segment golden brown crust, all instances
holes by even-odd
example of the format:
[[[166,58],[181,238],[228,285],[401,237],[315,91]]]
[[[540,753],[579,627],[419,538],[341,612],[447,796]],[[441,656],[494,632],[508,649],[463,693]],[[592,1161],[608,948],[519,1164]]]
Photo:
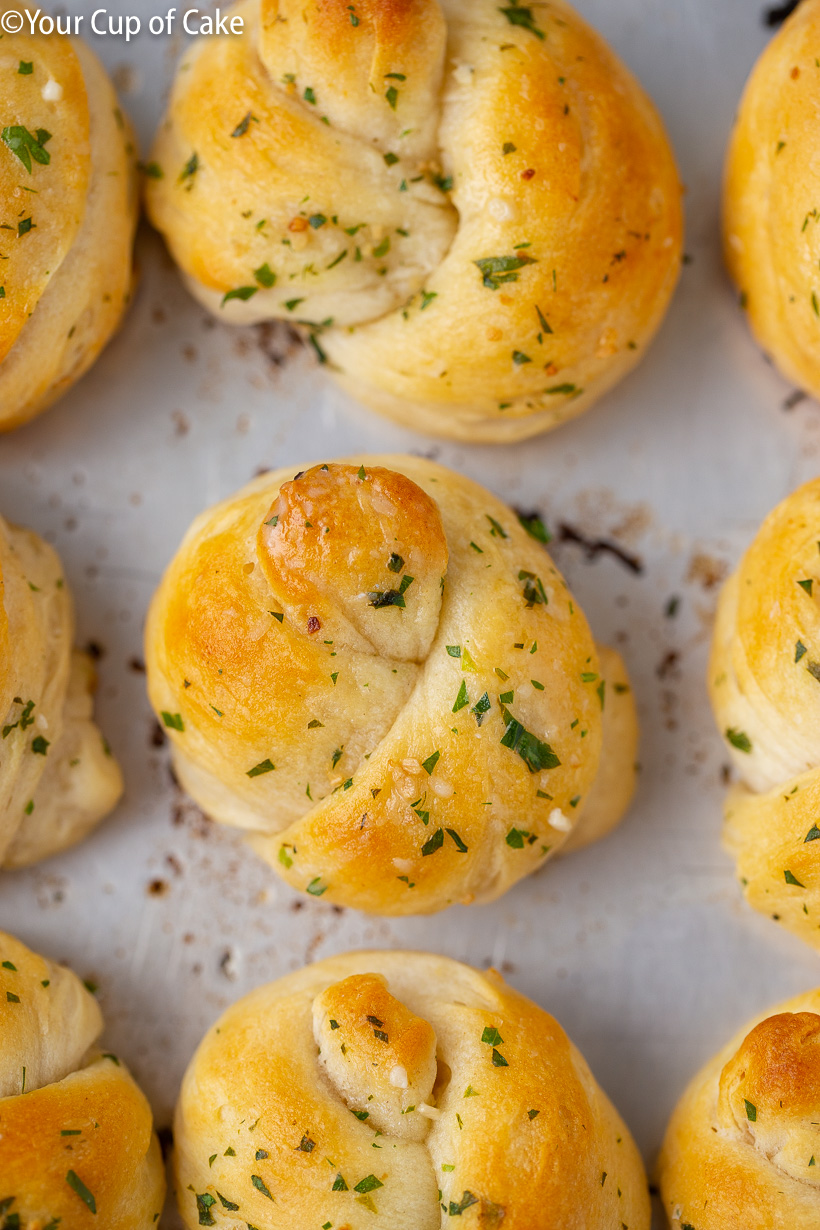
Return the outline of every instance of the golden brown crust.
[[[86,655],[72,649],[74,626],[72,602],[56,552],[34,533],[10,525],[0,517],[0,649],[6,643],[0,674],[0,867],[20,867],[57,852],[82,839],[115,805],[123,791],[121,773],[93,719],[94,668]]]
[[[742,784],[730,792],[726,806],[725,842],[738,859],[738,873],[749,901],[816,946],[820,946],[820,846],[814,845],[820,772],[820,480],[813,480],[794,492],[768,516],[720,597],[709,670],[709,688],[717,721]]]
[[[492,0],[424,0],[386,5],[246,0],[234,9],[244,20],[244,34],[200,42],[181,68],[153,154],[164,175],[148,184],[148,209],[198,298],[227,320],[293,319],[312,330],[339,380],[376,410],[431,432],[470,440],[515,440],[548,429],[584,409],[638,362],[665,312],[679,269],[682,228],[678,177],[662,125],[639,85],[594,31],[562,0],[528,7],[531,23],[515,21]]]
[[[509,1230],[568,1230],[577,1226],[581,1208],[585,1230],[604,1230],[624,1222],[633,1230],[648,1230],[649,1206],[641,1162],[629,1134],[559,1025],[533,1003],[508,988],[497,974],[483,975],[449,959],[414,953],[367,952],[331,958],[256,991],[229,1010],[203,1040],[184,1079],[175,1125],[177,1193],[185,1225],[196,1227],[203,1200],[236,1206],[237,1217],[270,1230],[312,1224],[395,1230],[436,1230],[451,1217],[462,1216],[464,1225]],[[424,1021],[437,1040],[438,1075],[430,1103],[405,1114],[425,1118],[420,1140],[380,1133],[348,1103],[318,1053],[311,1024],[314,1003],[355,978],[357,999],[369,985],[384,1024],[395,1009],[385,1002],[385,990],[411,1016]],[[376,1081],[371,1105],[381,1109],[382,1091]],[[342,1021],[330,1039],[344,1039]]]
[[[356,974],[328,986],[313,1002],[313,1028],[322,1067],[351,1110],[377,1130],[406,1139],[423,1140],[430,1124],[417,1109],[430,1103],[437,1077],[436,1050],[437,1041],[433,1027],[391,994],[383,975]]]
[[[93,1049],[103,1023],[98,1007],[74,974],[39,957],[9,935],[0,933],[0,1187],[0,1211],[22,1227],[105,1225],[106,1230],[145,1230],[155,1223],[161,1211],[165,1187],[163,1167],[147,1101],[117,1057]]]
[[[364,482],[357,466],[336,464],[316,466],[281,487],[259,531],[259,557],[274,590],[281,595],[288,617],[314,636],[321,628],[323,641],[331,637],[335,645],[365,643],[383,656],[405,661],[422,661],[427,655],[440,618],[442,582],[448,563],[447,543],[436,502],[402,474],[379,467],[370,467]],[[363,605],[362,590],[395,596],[404,576],[412,576],[414,612],[413,622],[402,617],[400,606]],[[311,620],[320,622],[313,634]]]
[[[11,133],[9,139],[22,144],[15,153],[5,138],[0,144],[0,199],[3,203],[4,223],[2,276],[5,294],[0,315],[0,364],[6,356],[33,312],[53,273],[58,269],[74,241],[81,224],[90,176],[90,126],[88,100],[81,66],[68,39],[20,34],[13,37],[4,34],[2,87],[4,130],[23,126],[34,138],[35,158],[21,133]],[[60,98],[49,101],[43,98],[43,88],[49,80],[60,83]],[[31,218],[36,204],[36,217],[31,228],[16,238],[12,238],[24,217]],[[32,73],[19,73],[18,64],[31,63]],[[45,134],[42,145],[37,141],[37,133]]]
[[[291,482],[288,470],[266,475],[195,522],[154,599],[145,636],[151,702],[169,730],[179,779],[211,816],[249,830],[251,843],[290,883],[317,896],[380,913],[426,913],[458,900],[491,900],[558,851],[574,828],[598,773],[607,691],[586,621],[544,549],[526,534],[512,511],[475,484],[424,459],[376,456],[313,469]],[[634,751],[612,767],[610,808],[595,821],[602,833],[620,816],[634,781]],[[635,729],[632,697],[627,689],[615,698],[626,712],[613,727],[613,746],[628,746]]]
[[[804,994],[750,1023],[696,1076],[681,1099],[668,1128],[659,1166],[663,1202],[674,1230],[773,1230],[787,1226],[792,1230],[811,1230],[820,1220],[820,1126],[817,1109],[820,1102],[820,991]]]
[[[820,36],[820,2],[804,0],[761,55],[746,85],[728,154],[724,199],[724,247],[729,271],[739,290],[754,335],[788,378],[817,396],[820,392],[820,356],[817,309],[820,286],[816,279],[820,249],[817,207],[820,178],[817,165],[817,111],[820,95],[816,66],[817,43]]]
[[[86,371],[118,325],[130,295],[132,279],[132,245],[137,213],[133,138],[111,84],[94,54],[83,44],[58,35],[3,35],[0,89],[6,135],[0,143],[0,199],[5,203],[0,242],[3,294],[0,300],[0,432],[17,427],[43,410]],[[21,62],[32,71],[18,71]]]

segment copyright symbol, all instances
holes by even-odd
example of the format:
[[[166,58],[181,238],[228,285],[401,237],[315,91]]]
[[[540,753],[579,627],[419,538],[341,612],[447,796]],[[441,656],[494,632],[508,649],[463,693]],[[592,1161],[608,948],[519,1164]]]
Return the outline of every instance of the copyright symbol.
[[[13,10],[6,10],[0,17],[0,26],[5,33],[12,34],[18,33],[22,29],[24,22],[23,16],[20,12]]]

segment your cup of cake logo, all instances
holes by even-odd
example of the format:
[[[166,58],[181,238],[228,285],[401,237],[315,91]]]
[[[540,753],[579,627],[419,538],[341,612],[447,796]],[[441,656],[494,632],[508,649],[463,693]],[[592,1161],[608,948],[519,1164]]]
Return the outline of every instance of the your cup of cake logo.
[[[138,15],[112,12],[105,8],[94,9],[90,14],[66,14],[52,15],[35,8],[6,8],[0,15],[0,27],[5,34],[21,33],[49,35],[56,34],[77,36],[83,34],[124,38],[127,43],[144,31],[155,36],[170,34],[180,29],[188,35],[240,34],[244,33],[244,18],[237,15],[228,15],[218,8],[211,14],[197,8],[181,9],[172,6],[164,13],[153,14],[146,22]]]

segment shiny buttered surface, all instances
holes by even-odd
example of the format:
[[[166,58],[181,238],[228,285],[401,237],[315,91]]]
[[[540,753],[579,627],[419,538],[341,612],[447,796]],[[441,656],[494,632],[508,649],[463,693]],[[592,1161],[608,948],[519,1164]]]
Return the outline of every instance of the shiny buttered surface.
[[[749,1024],[694,1078],[677,1107],[668,1128],[659,1166],[663,1202],[673,1230],[818,1230],[820,1223],[820,1026],[820,991],[813,991],[789,1001]]]
[[[121,774],[93,717],[94,670],[89,656],[72,648],[74,629],[73,607],[59,559],[53,549],[33,532],[12,525],[0,517],[0,816],[0,867],[22,867],[62,850],[82,839],[115,805],[123,791]]]
[[[247,1224],[273,1230],[301,1230],[329,1225],[350,1230],[436,1230],[445,1224],[524,1230],[609,1230],[620,1225],[649,1230],[649,1201],[641,1161],[628,1132],[558,1023],[492,972],[484,975],[450,959],[415,953],[362,952],[324,960],[254,992],[232,1007],[206,1035],[185,1076],[175,1124],[177,1197],[186,1226]]]
[[[818,201],[820,197],[820,137],[816,120],[820,101],[817,56],[820,39],[820,0],[804,0],[758,60],[746,87],[728,154],[724,206],[724,236],[726,259],[754,335],[788,379],[820,397],[820,306]]]
[[[741,783],[731,789],[726,802],[724,840],[737,859],[737,871],[748,900],[758,910],[773,917],[815,947],[820,947],[820,708],[820,478],[799,488],[768,516],[736,572],[726,584],[720,598],[709,669],[709,684],[714,713]]]
[[[320,356],[353,394],[379,411],[427,432],[469,440],[515,440],[542,432],[583,411],[640,360],[666,309],[679,270],[682,229],[679,180],[666,136],[649,99],[603,41],[561,0],[524,7],[472,0],[247,0],[231,10],[244,20],[244,34],[203,40],[183,60],[153,154],[147,206],[196,296],[223,319],[240,322],[286,319],[308,329]]]
[[[476,484],[425,459],[389,455],[266,474],[194,522],[152,603],[145,639],[150,699],[171,740],[178,779],[210,816],[248,831],[250,844],[294,886],[326,900],[386,915],[431,912],[457,902],[490,901],[560,850],[596,839],[619,821],[634,788],[637,726],[632,696],[619,654],[594,645],[586,620],[540,542],[524,529],[511,509]]]
[[[0,932],[0,1213],[8,1230],[103,1227],[107,1230],[148,1230],[157,1223],[165,1192],[164,1170],[148,1104],[120,1059],[96,1046],[104,1024],[98,1005],[73,972],[34,953],[10,935]]]
[[[4,124],[0,138],[0,286],[0,431],[9,430],[33,418],[66,391],[91,365],[119,323],[132,287],[132,243],[138,213],[132,134],[107,75],[87,45],[59,35],[4,34],[0,40],[0,105]]]

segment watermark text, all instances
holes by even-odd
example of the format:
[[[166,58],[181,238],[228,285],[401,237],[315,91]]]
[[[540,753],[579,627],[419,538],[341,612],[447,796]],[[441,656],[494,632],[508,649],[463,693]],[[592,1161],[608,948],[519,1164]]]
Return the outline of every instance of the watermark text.
[[[145,29],[154,36],[168,35],[179,29],[189,35],[241,35],[244,31],[244,17],[225,14],[218,8],[212,13],[193,8],[182,10],[172,7],[164,14],[154,14],[145,24],[139,16],[112,12],[104,8],[96,9],[90,16],[73,14],[50,15],[39,9],[7,9],[0,16],[0,27],[4,33],[80,35],[89,31],[95,35],[122,38],[128,43]],[[88,25],[87,31],[82,28],[87,19]]]

